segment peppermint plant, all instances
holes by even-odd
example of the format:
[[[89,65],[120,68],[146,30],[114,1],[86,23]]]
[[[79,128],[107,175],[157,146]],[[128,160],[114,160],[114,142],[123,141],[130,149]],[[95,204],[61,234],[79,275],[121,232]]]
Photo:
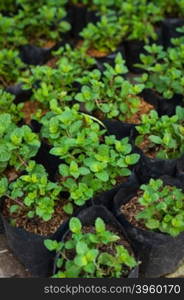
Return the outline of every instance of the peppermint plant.
[[[184,108],[178,106],[176,110],[176,115],[171,117],[164,115],[160,119],[157,112],[153,110],[147,115],[142,115],[141,119],[142,123],[136,127],[137,131],[138,131],[138,135],[135,141],[136,145],[141,148],[146,154],[151,152],[155,152],[156,157],[162,159],[171,159],[180,157],[184,152]],[[144,144],[146,140],[146,145]]]
[[[95,69],[91,72],[86,72],[83,77],[77,80],[82,86],[81,91],[75,95],[75,100],[84,103],[85,109],[89,112],[100,112],[103,116],[103,118],[116,118],[123,121],[135,114],[139,110],[140,102],[139,93],[143,90],[144,86],[143,84],[133,84],[128,80],[125,79],[123,75],[127,73],[128,71],[124,61],[120,53],[116,55],[114,67],[106,63],[105,66],[105,71],[101,72]]]
[[[164,185],[163,181],[159,179],[155,180],[154,179],[150,179],[149,183],[140,187],[142,194],[138,199],[139,204],[143,207],[143,210],[137,214],[136,219],[138,220],[142,220],[147,228],[154,231],[168,234],[174,237],[184,231],[184,194],[181,189],[177,188],[174,186]]]
[[[61,47],[57,52],[54,52],[54,54],[57,59],[55,67],[44,66],[40,66],[32,67],[31,70],[27,70],[20,79],[19,81],[22,82],[25,89],[32,89],[33,94],[31,99],[38,102],[42,105],[43,109],[48,109],[50,104],[50,100],[57,99],[61,106],[66,105],[66,102],[73,100],[73,95],[75,91],[74,82],[77,78],[81,76],[85,70],[91,69],[95,64],[95,60],[86,54],[83,48],[72,49],[70,45],[66,44],[65,47]]]
[[[53,277],[58,278],[91,278],[116,277],[114,278],[126,277],[131,269],[135,267],[137,263],[133,255],[129,253],[125,247],[119,244],[121,237],[114,232],[107,230],[105,222],[100,218],[95,219],[95,225],[92,229],[92,232],[86,233],[83,226],[78,218],[72,218],[70,221],[69,226],[71,234],[71,238],[66,241],[57,243],[56,241],[49,240],[45,240],[44,245],[51,251],[56,250],[60,255],[57,261],[57,266],[59,270]]]
[[[23,213],[29,218],[33,218],[38,217],[46,222],[50,220],[53,216],[55,209],[56,204],[58,204],[60,200],[59,196],[61,191],[61,187],[56,183],[52,182],[48,180],[48,175],[46,171],[42,165],[37,165],[34,161],[30,161],[26,169],[25,168],[26,174],[21,176],[15,181],[7,185],[7,183],[0,181],[0,190],[5,190],[4,195],[7,198],[12,200],[12,204],[9,209],[11,219],[16,212],[16,216]]]
[[[141,64],[135,64],[140,68],[142,68],[145,72],[141,78],[137,78],[137,81],[144,83],[146,88],[153,89],[157,93],[163,97],[167,99],[171,99],[176,94],[183,95],[184,91],[183,67],[184,49],[184,43],[181,43],[181,39],[178,39],[179,44],[174,47],[169,48],[165,51],[162,46],[159,46],[155,44],[144,47],[148,54],[141,54],[140,56]],[[174,42],[177,43],[177,41]]]
[[[5,49],[0,50],[0,87],[6,87],[11,84],[16,83],[16,82],[21,74],[25,68],[25,64],[23,63],[19,57],[19,53],[17,50],[13,50],[4,48]]]
[[[127,26],[122,24],[119,20],[115,13],[110,15],[106,15],[102,16],[100,21],[95,24],[91,23],[88,24],[86,28],[84,28],[80,35],[84,40],[84,44],[87,49],[93,49],[102,52],[106,55],[116,50],[117,50],[117,48],[122,42],[127,32]]]
[[[132,153],[132,148],[127,137],[119,141],[113,136],[105,135],[106,131],[98,121],[88,115],[79,112],[79,108],[77,104],[71,108],[67,107],[63,109],[59,107],[57,103],[52,103],[51,111],[44,116],[41,121],[43,125],[41,133],[42,137],[45,138],[52,147],[50,153],[59,157],[63,161],[59,168],[59,181],[65,191],[69,192],[69,197],[70,203],[65,208],[68,213],[73,213],[73,203],[80,206],[97,193],[110,189],[118,183],[118,178],[129,176],[131,174],[130,167],[137,163],[140,155]]]
[[[28,160],[36,155],[39,149],[40,145],[39,137],[34,133],[32,131],[27,125],[23,125],[22,127],[18,127],[12,120],[11,115],[3,112],[0,116],[0,172],[2,172],[9,166],[13,166],[16,170],[20,171],[24,169]]]
[[[20,121],[22,119],[23,115],[22,111],[23,105],[23,103],[17,104],[17,106],[14,102],[15,96],[7,92],[2,89],[0,89],[0,114],[3,113],[7,113],[11,114],[12,120],[16,123]]]

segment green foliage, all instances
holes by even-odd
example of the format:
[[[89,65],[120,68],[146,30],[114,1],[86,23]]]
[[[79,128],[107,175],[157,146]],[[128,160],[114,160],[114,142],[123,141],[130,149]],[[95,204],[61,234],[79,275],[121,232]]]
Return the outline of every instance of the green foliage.
[[[26,43],[27,40],[26,39],[23,35],[23,33],[21,29],[16,27],[16,20],[11,16],[3,16],[0,12],[0,49],[3,49],[7,47],[13,47],[15,44],[16,42],[16,45],[20,45]]]
[[[19,52],[15,50],[7,49],[2,49],[4,50],[0,50],[0,86],[6,86],[16,82],[25,68],[25,64],[23,63],[19,57]]]
[[[143,75],[141,79],[136,79],[139,81],[144,82],[146,87],[154,90],[164,97],[168,99],[172,98],[175,94],[179,94],[183,95],[184,91],[184,84],[183,73],[184,69],[183,65],[184,53],[184,44],[180,42],[181,43],[177,46],[163,50],[163,47],[158,45],[154,44],[150,46],[145,46],[146,51],[147,49],[148,55],[141,54],[140,57],[142,63],[136,65],[141,68],[147,72]]]
[[[154,231],[159,231],[170,235],[175,237],[180,233],[184,231],[184,194],[181,189],[179,189],[173,186],[164,185],[163,181],[159,179],[157,180],[151,179],[147,185],[142,185],[141,190],[143,191],[143,195],[138,199],[139,203],[145,208],[135,217],[139,220],[143,220],[146,227]]]
[[[29,127],[25,125],[21,127],[17,127],[12,121],[10,114],[2,113],[0,116],[0,172],[4,171],[8,165],[15,167],[16,170],[21,170],[25,168],[25,164],[30,158],[35,156],[40,146],[40,142],[38,136],[34,133],[33,133]]]
[[[32,99],[41,103],[43,107],[49,109],[50,100],[57,99],[60,105],[64,106],[67,102],[72,100],[72,93],[74,93],[75,89],[73,86],[74,81],[83,74],[84,70],[88,70],[95,64],[95,60],[86,54],[83,48],[76,49],[72,49],[70,45],[64,45],[66,46],[61,48],[56,52],[54,54],[58,59],[56,63],[56,67],[52,68],[48,66],[40,66],[32,67],[31,70],[27,70],[19,81],[24,83],[24,89],[32,89],[33,92]],[[37,83],[40,82],[40,84]]]
[[[21,202],[23,206],[23,212],[24,210],[28,218],[33,218],[37,216],[45,221],[49,221],[52,217],[54,213],[54,209],[59,200],[59,195],[61,191],[61,187],[56,183],[54,183],[48,180],[48,175],[43,166],[41,165],[37,165],[34,161],[30,161],[26,169],[26,175],[20,176],[17,180],[12,183],[10,183],[5,194],[5,196],[16,201],[17,199],[21,199]],[[22,208],[19,203],[15,202],[16,208],[13,204],[10,208],[11,213],[19,212]],[[0,180],[0,192],[1,190],[1,182]]]
[[[101,130],[100,125],[88,115],[83,114],[78,111],[78,106],[76,105],[72,108],[66,107],[63,109],[59,107],[57,103],[52,103],[51,111],[44,116],[41,121],[43,125],[41,133],[42,137],[46,138],[53,147],[50,152],[50,153],[59,157],[64,162],[59,166],[60,178],[60,182],[64,190],[70,193],[70,200],[74,202],[77,205],[82,205],[97,192],[109,189],[113,186],[117,184],[117,178],[123,176],[129,176],[131,173],[129,167],[137,162],[139,158],[139,154],[131,154],[132,148],[128,141],[128,138],[125,138],[120,141],[116,140],[115,136],[105,136],[105,130]]]
[[[82,84],[81,91],[75,96],[75,100],[79,102],[83,102],[87,111],[90,112],[98,111],[103,113],[104,118],[117,118],[124,121],[126,118],[131,116],[137,112],[139,108],[140,102],[138,95],[143,89],[144,85],[142,84],[131,84],[131,82],[123,78],[123,74],[126,74],[128,71],[125,62],[122,58],[120,53],[116,55],[114,67],[108,64],[105,64],[105,70],[103,73],[96,69],[91,72],[84,73],[83,77],[76,80]]]
[[[136,145],[138,146],[147,139],[150,142],[148,146],[147,152],[152,149],[153,151],[155,148],[157,158],[165,159],[169,159],[176,158],[182,155],[184,151],[184,108],[178,106],[176,110],[176,115],[171,117],[167,116],[162,116],[160,119],[156,111],[151,111],[149,115],[142,115],[141,119],[142,123],[136,127],[139,134],[136,140]]]
[[[59,39],[61,34],[67,32],[70,28],[70,24],[63,19],[66,17],[66,11],[64,6],[66,3],[66,1],[41,0],[32,2],[28,1],[20,0],[21,1],[16,0],[15,8],[17,4],[17,10],[15,14],[9,17],[1,15],[0,18],[0,30],[2,26],[2,31],[1,39],[5,35],[6,39],[2,42],[8,47],[14,45],[18,46],[32,41],[33,40],[39,45],[48,40],[55,40]]]
[[[88,24],[86,28],[84,28],[80,35],[83,37],[84,41],[84,45],[89,49],[96,49],[96,50],[104,52],[108,54],[111,52],[116,50],[119,45],[120,44],[121,44],[127,32],[128,27],[122,24],[116,14],[110,14],[112,15],[108,15],[102,16],[101,20],[95,24],[91,23]]]
[[[23,107],[23,104],[21,103],[16,105],[14,102],[15,96],[12,95],[1,89],[0,90],[0,114],[3,113],[7,113],[11,114],[12,119],[15,123],[19,121],[20,121],[23,116],[23,114],[21,111]]]
[[[183,17],[184,15],[184,1],[182,0],[154,0],[153,2],[161,8],[162,14],[163,16],[178,17]]]
[[[143,41],[147,43],[152,39],[156,40],[157,38],[157,34],[155,28],[156,25],[158,21],[159,21],[163,18],[162,14],[161,7],[157,5],[159,3],[152,3],[155,1],[141,0],[125,0],[127,1],[122,1],[120,7],[119,11],[121,22],[128,27],[128,32],[127,36],[128,40],[138,40]]]
[[[126,276],[129,270],[135,267],[137,264],[133,256],[129,254],[128,250],[123,246],[118,243],[120,237],[113,232],[107,230],[104,222],[101,218],[97,218],[95,222],[94,232],[84,233],[80,220],[76,218],[72,218],[69,225],[71,233],[71,238],[65,242],[56,243],[55,241],[47,240],[44,243],[47,248],[51,251],[55,250],[59,252],[60,256],[57,262],[57,268],[62,270],[53,276],[59,278],[93,278],[114,277],[118,278]],[[68,254],[73,253],[73,258]],[[102,250],[106,247],[107,251]]]

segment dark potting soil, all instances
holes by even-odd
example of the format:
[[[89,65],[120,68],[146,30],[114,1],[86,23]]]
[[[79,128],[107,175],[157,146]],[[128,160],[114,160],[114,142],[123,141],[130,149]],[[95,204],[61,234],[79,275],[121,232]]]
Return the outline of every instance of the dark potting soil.
[[[154,159],[158,158],[157,155],[160,150],[162,150],[162,147],[159,145],[154,144],[148,139],[148,135],[147,137],[146,135],[143,141],[144,142],[141,142],[138,146],[143,152],[147,157]],[[170,155],[173,155],[173,150],[170,151]],[[169,155],[169,152],[167,152],[168,153]],[[172,159],[171,157],[170,159]],[[166,158],[165,160],[167,160]]]
[[[152,144],[148,138],[148,136],[144,136],[146,137],[144,138],[143,142],[141,142],[138,146],[143,152],[147,157],[152,158],[156,158],[157,154],[160,149],[160,146],[158,145]]]
[[[20,172],[16,171],[14,168],[7,168],[4,173],[6,177],[7,177],[9,182],[11,182],[15,180],[20,176]]]
[[[124,122],[128,123],[129,124],[134,124],[136,125],[141,123],[141,115],[145,114],[149,114],[150,111],[154,109],[154,106],[151,104],[143,100],[145,99],[141,98],[140,99],[140,104],[138,108],[138,111],[135,113],[130,117],[126,118]],[[105,116],[103,112],[99,110],[96,110],[93,114],[95,117],[102,121],[105,119]],[[114,119],[118,120],[118,117]],[[102,101],[98,101],[99,103]]]
[[[38,217],[36,217],[29,219],[27,216],[27,209],[21,206],[18,212],[11,214],[9,209],[12,205],[16,204],[16,202],[10,199],[6,199],[4,203],[3,210],[3,216],[9,220],[13,219],[12,220],[15,227],[22,228],[29,232],[43,236],[48,236],[56,232],[59,227],[68,219],[68,215],[64,212],[63,207],[66,203],[66,200],[62,200],[62,204],[58,202],[55,208],[55,211],[51,220],[47,221],[47,222],[43,220]],[[22,203],[19,199],[18,202]]]
[[[143,100],[145,99],[141,98],[140,99],[140,105],[137,112],[134,114],[132,115],[134,116],[129,117],[124,121],[131,124],[140,124],[141,122],[141,116],[144,114],[149,114],[150,111],[154,109],[154,106],[151,104]]]
[[[39,103],[34,101],[27,101],[25,102],[24,103],[24,107],[23,105],[22,111],[24,115],[23,118],[24,118],[24,122],[29,125],[31,124],[32,116],[32,115],[36,113],[39,108]]]
[[[137,214],[144,210],[144,206],[141,206],[138,201],[138,199],[142,196],[143,192],[143,191],[138,190],[137,195],[136,195],[129,200],[126,204],[123,204],[120,208],[120,212],[124,215],[128,222],[132,224],[134,226],[144,230],[147,230],[146,226],[145,226],[143,221],[141,220],[137,220],[136,218]]]

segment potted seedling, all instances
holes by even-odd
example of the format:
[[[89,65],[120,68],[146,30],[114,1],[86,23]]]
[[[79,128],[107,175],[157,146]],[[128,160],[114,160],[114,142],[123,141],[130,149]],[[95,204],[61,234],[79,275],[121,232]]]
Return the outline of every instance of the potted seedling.
[[[162,46],[158,46],[154,44],[146,47],[147,55],[142,54],[140,57],[142,64],[138,64],[138,66],[147,72],[141,78],[137,78],[138,82],[144,82],[147,92],[145,95],[145,99],[152,98],[158,103],[158,107],[161,113],[166,113],[170,115],[175,111],[176,105],[182,105],[184,85],[182,76],[183,70],[183,57],[182,55],[184,46],[181,42],[180,45],[169,49],[165,51]]]
[[[61,106],[68,104],[68,101],[72,101],[74,92],[79,89],[74,84],[76,79],[82,75],[84,71],[92,68],[95,64],[95,60],[86,54],[83,48],[77,49],[73,49],[68,43],[65,47],[61,47],[58,51],[54,53],[56,61],[54,66],[40,66],[32,67],[31,70],[27,70],[19,80],[22,83],[25,90],[32,90],[32,94],[31,101],[29,101],[24,105],[29,106],[36,109],[32,109],[32,113],[34,112],[36,116],[34,117],[38,120],[49,108],[51,99],[52,100],[56,98]]]
[[[40,142],[38,136],[26,125],[19,127],[12,121],[11,115],[3,112],[0,116],[0,171],[1,173],[9,169],[13,168],[16,172],[20,173],[25,167],[28,160],[36,155],[38,151],[40,146]]]
[[[117,15],[112,13],[111,15],[106,15],[102,16],[100,21],[95,24],[91,23],[88,24],[86,28],[84,28],[80,35],[84,39],[83,46],[86,47],[87,51],[92,57],[101,58],[106,57],[112,53],[118,50],[119,46],[121,46],[123,39],[125,36],[127,32],[128,27],[122,24],[121,19],[117,17]]]
[[[176,113],[177,114],[171,117],[165,116],[159,117],[157,112],[153,110],[149,115],[142,115],[142,123],[136,127],[138,134],[135,140],[135,143],[142,152],[142,156],[143,162],[142,170],[146,175],[147,171],[151,176],[156,177],[160,175],[173,175],[174,173],[176,163],[178,158],[182,156],[184,151],[183,144],[184,138],[184,134],[183,117],[184,109],[180,107],[177,107]],[[160,169],[158,167],[160,163]]]
[[[172,1],[166,0],[167,1],[161,0],[159,0],[157,4],[158,5],[160,6],[164,20],[162,21],[162,25],[164,42],[164,46],[167,47],[171,46],[171,38],[175,38],[179,36],[179,33],[177,32],[177,28],[183,25],[184,25],[184,18],[183,20],[184,12],[184,4],[183,0],[180,1],[176,0]]]
[[[27,40],[27,43],[35,43],[39,46],[47,45],[48,41],[51,42],[55,42],[60,39],[60,35],[66,32],[70,29],[70,24],[63,19],[66,17],[66,11],[64,7],[66,0],[59,1],[58,5],[56,1],[53,5],[52,1],[49,2],[44,0],[43,2],[38,1],[33,3],[29,3],[28,1],[24,2],[20,1],[20,8],[18,12],[14,17],[15,23],[15,30],[20,28],[24,35]]]
[[[3,196],[2,205],[2,216],[7,238],[8,240],[9,246],[19,259],[29,270],[34,276],[48,276],[50,264],[52,263],[53,256],[43,247],[43,242],[46,237],[60,239],[66,223],[67,217],[62,208],[65,201],[61,194],[62,187],[59,184],[49,181],[47,173],[43,166],[35,163],[35,161],[29,161],[25,170],[24,174],[17,179],[10,183],[9,184],[7,178],[0,180],[0,188],[1,196]]]
[[[139,248],[143,262],[141,266],[143,275],[147,277],[159,277],[169,273],[172,273],[182,261],[184,253],[183,241],[184,237],[183,233],[184,229],[184,216],[183,211],[184,199],[184,195],[183,191],[172,183],[168,184],[166,179],[165,181],[159,179],[150,179],[148,183],[137,187],[133,186],[128,189],[121,189],[115,197],[114,200],[115,209],[119,220],[122,224],[126,225],[128,236]]]
[[[76,79],[82,86],[81,91],[75,95],[75,100],[80,103],[84,105],[85,110],[89,113],[93,113],[96,117],[102,120],[107,119],[115,119],[130,123],[136,124],[140,123],[140,115],[143,113],[148,113],[154,107],[150,104],[145,102],[139,95],[142,91],[145,85],[141,84],[132,84],[130,80],[124,78],[128,71],[124,61],[120,53],[116,55],[115,62],[114,66],[110,66],[109,64],[105,64],[105,68],[104,73],[96,69],[91,72],[86,72],[82,78]]]
[[[16,105],[14,102],[15,98],[16,97],[7,92],[1,89],[0,90],[0,113],[7,113],[11,114],[12,120],[13,122],[17,123],[22,119],[23,115],[22,111],[23,105],[24,104],[20,104],[22,103]]]
[[[69,225],[69,229],[64,236],[61,242],[56,243],[56,241],[46,240],[45,245],[50,251],[57,250],[57,255],[56,264],[53,278],[123,278],[131,276],[131,271],[138,265],[130,245],[124,236],[122,228],[119,225],[108,211],[102,207],[96,207],[87,209],[81,216],[70,219]],[[87,213],[89,214],[88,219],[87,218]],[[131,277],[136,277],[135,275]]]
[[[126,37],[125,46],[125,55],[128,67],[132,72],[139,73],[142,71],[134,66],[134,64],[139,62],[139,56],[144,50],[144,45],[148,44],[152,40],[158,40],[159,44],[161,41],[161,34],[160,30],[159,23],[163,18],[161,12],[161,8],[157,4],[152,1],[142,0],[129,0],[123,2],[120,8],[120,14],[122,15],[122,19],[124,23],[128,28],[128,33]]]
[[[25,68],[25,64],[23,63],[19,57],[19,53],[17,50],[13,50],[4,48],[5,49],[0,50],[0,87],[4,87],[4,88],[11,84],[16,83],[16,82]]]
[[[68,193],[68,202],[64,208],[65,212],[72,214],[74,209],[85,204],[87,200],[122,183],[131,173],[131,168],[139,161],[139,155],[132,152],[132,148],[127,137],[119,141],[113,136],[107,136],[107,130],[105,130],[102,123],[90,116],[79,112],[79,108],[77,104],[71,108],[67,107],[63,109],[59,107],[57,103],[54,103],[50,111],[41,120],[42,125],[41,135],[51,147],[50,153],[62,160],[59,166],[59,170],[57,178],[64,191]]]

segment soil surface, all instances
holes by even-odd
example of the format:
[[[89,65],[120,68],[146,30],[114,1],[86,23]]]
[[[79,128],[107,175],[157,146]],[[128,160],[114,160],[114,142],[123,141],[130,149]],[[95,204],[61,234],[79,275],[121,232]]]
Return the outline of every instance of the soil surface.
[[[138,191],[137,195],[136,195],[129,201],[125,204],[120,207],[120,210],[125,217],[129,222],[130,223],[134,226],[144,230],[148,230],[147,229],[145,226],[143,221],[141,220],[137,220],[135,216],[143,210],[144,210],[144,207],[139,204],[138,199],[142,196],[143,192],[144,191]]]
[[[21,207],[18,213],[10,214],[9,210],[10,206],[14,205],[15,203],[14,201],[10,199],[6,199],[4,204],[3,211],[3,215],[8,219],[12,218],[16,227],[20,227],[25,229],[26,231],[30,232],[44,236],[47,236],[56,232],[59,227],[66,221],[68,217],[66,213],[63,211],[62,207],[65,202],[61,203],[63,205],[59,204],[55,207],[55,211],[53,216],[51,220],[47,221],[48,222],[44,221],[38,217],[33,217],[35,218],[29,219],[27,216],[27,210]]]
[[[138,110],[137,113],[136,113],[132,116],[126,119],[127,124],[128,123],[135,124],[140,124],[141,122],[141,115],[145,114],[149,114],[150,111],[154,109],[154,106],[143,100],[145,99],[141,98],[140,99],[140,105]]]

